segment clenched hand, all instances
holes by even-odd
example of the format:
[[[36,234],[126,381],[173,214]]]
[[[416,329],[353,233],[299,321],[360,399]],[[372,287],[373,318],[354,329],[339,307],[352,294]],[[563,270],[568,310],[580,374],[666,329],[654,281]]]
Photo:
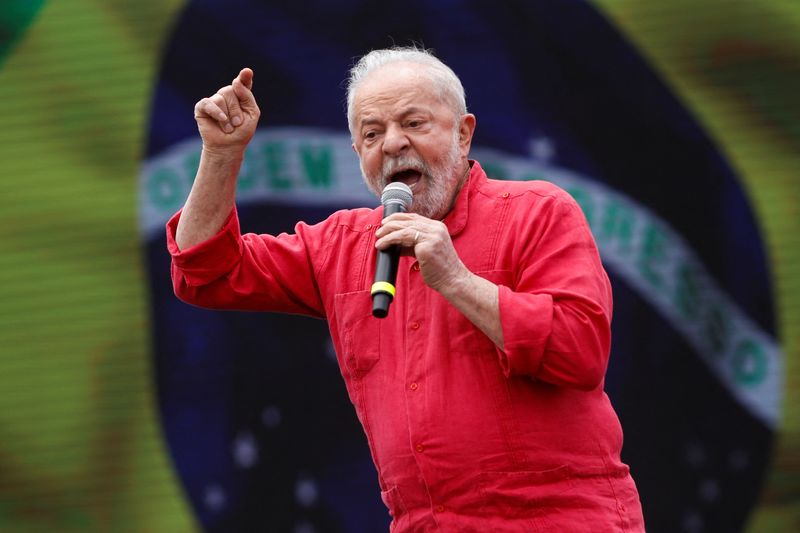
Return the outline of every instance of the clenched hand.
[[[249,68],[243,68],[231,84],[221,88],[214,95],[200,100],[195,106],[194,114],[203,143],[204,149],[213,151],[244,150],[254,134],[260,115],[260,110],[252,93],[253,79],[253,71]]]

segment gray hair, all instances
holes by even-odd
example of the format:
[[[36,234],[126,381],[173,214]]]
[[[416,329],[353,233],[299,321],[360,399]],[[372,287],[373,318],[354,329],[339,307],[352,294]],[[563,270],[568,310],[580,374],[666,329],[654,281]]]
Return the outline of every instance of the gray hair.
[[[353,108],[355,93],[361,83],[365,79],[375,70],[385,65],[396,62],[408,62],[415,63],[428,67],[423,71],[429,77],[441,100],[451,105],[454,112],[458,115],[466,114],[467,110],[463,85],[452,69],[436,58],[430,50],[413,46],[408,47],[395,47],[387,49],[374,50],[365,55],[351,68],[347,82],[347,110],[348,126],[352,135],[354,131],[354,113]]]

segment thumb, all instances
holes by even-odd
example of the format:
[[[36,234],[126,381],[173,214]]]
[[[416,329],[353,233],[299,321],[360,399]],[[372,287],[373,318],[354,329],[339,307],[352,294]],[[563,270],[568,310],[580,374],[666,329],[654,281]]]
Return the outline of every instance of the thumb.
[[[251,109],[256,107],[255,98],[251,90],[252,86],[253,72],[249,69],[243,69],[237,77],[233,81],[232,86],[235,94],[239,102],[243,109]]]
[[[252,90],[253,84],[253,79],[254,73],[252,69],[248,68],[243,68],[237,77],[241,82],[248,90]]]

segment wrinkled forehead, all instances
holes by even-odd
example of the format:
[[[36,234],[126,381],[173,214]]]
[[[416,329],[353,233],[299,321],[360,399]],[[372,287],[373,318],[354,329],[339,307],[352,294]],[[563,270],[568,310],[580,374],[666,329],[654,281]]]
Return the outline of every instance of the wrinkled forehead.
[[[358,119],[361,115],[395,111],[401,108],[419,106],[437,110],[445,104],[425,65],[402,62],[397,62],[381,66],[364,78],[355,91],[353,103],[354,118]]]

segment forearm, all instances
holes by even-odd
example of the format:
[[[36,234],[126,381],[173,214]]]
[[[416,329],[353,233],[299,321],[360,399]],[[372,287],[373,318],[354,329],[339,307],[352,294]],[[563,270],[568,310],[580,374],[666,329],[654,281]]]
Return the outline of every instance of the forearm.
[[[504,346],[503,332],[500,319],[498,286],[490,281],[470,272],[464,267],[462,274],[440,291],[444,297],[487,336],[502,351]]]
[[[487,335],[503,354],[502,363],[507,375],[527,375],[556,385],[585,390],[593,390],[602,383],[608,360],[610,336],[607,318],[601,306],[588,301],[556,303],[549,297],[520,294],[512,301],[520,306],[517,312],[506,312],[507,325],[512,335],[509,340],[504,336],[501,318],[499,287],[490,281],[464,270],[439,292],[477,327]],[[549,318],[542,320],[531,319],[536,316]]]
[[[197,174],[191,190],[183,209],[176,231],[176,245],[183,250],[205,241],[217,233],[234,207],[237,176],[243,159],[243,152],[239,150],[227,151],[211,151],[203,148]]]

